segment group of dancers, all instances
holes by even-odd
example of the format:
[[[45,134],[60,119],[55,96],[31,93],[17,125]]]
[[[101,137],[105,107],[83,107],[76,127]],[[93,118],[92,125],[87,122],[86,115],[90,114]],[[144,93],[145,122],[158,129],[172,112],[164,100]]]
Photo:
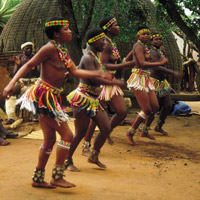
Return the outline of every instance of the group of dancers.
[[[170,92],[170,85],[164,77],[163,72],[179,76],[179,73],[167,69],[163,66],[169,62],[165,56],[165,52],[162,47],[162,37],[160,33],[151,34],[149,27],[142,27],[138,28],[137,35],[138,41],[123,62],[116,45],[113,41],[114,37],[118,36],[120,29],[115,17],[109,16],[101,20],[100,24],[100,28],[93,28],[88,31],[86,36],[86,40],[88,44],[88,51],[83,56],[78,67],[75,66],[64,43],[72,40],[72,33],[69,28],[69,21],[61,17],[54,17],[45,23],[45,32],[50,41],[39,50],[36,55],[23,66],[4,89],[4,97],[9,98],[12,94],[16,82],[34,67],[42,63],[40,75],[40,79],[23,94],[18,101],[21,105],[21,109],[24,108],[32,112],[39,115],[39,122],[43,133],[44,139],[41,145],[39,155],[38,162],[32,178],[32,186],[37,187],[50,188],[61,187],[68,188],[75,187],[75,184],[69,182],[63,178],[64,174],[64,170],[80,171],[73,163],[72,156],[80,142],[84,138],[83,146],[86,150],[89,163],[95,164],[102,168],[106,168],[106,165],[99,161],[99,153],[107,138],[111,144],[113,142],[110,136],[112,130],[122,122],[127,114],[127,109],[123,97],[123,89],[127,87],[132,90],[141,108],[141,111],[133,122],[126,135],[127,140],[130,145],[135,145],[133,137],[140,124],[145,123],[140,131],[140,135],[151,139],[155,139],[148,134],[148,130],[154,118],[155,113],[159,111],[159,100],[162,107],[161,113],[155,130],[165,135],[168,135],[162,128],[171,105]],[[74,136],[68,125],[68,118],[62,109],[61,100],[61,93],[64,80],[68,73],[75,77],[80,78],[79,86],[66,97],[73,109],[75,130]],[[49,184],[44,179],[46,165],[56,140],[56,132],[60,134],[60,139],[57,143],[56,156],[55,164],[52,171],[52,178]],[[126,84],[123,80],[118,80],[115,76],[116,70],[124,68],[132,68],[132,73]],[[109,102],[115,111],[115,113],[110,120],[104,106],[104,102]],[[96,126],[99,128],[99,133],[95,136],[93,146],[90,141]],[[152,43],[152,49],[147,48],[150,39]]]

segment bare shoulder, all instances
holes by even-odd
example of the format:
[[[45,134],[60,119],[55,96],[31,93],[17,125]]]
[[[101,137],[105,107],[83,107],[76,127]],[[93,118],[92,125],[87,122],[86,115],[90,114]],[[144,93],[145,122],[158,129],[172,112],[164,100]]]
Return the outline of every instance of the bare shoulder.
[[[141,45],[137,42],[133,45],[133,49],[143,49],[143,46]]]
[[[105,40],[105,43],[104,50],[112,50],[112,46],[110,42],[111,41]]]
[[[55,46],[54,47],[53,43],[49,42],[48,43],[41,47],[37,54],[41,55],[45,55],[45,57],[55,57],[56,53],[57,55],[57,50]]]
[[[96,61],[94,57],[95,56],[90,55],[92,54],[86,53],[88,54],[84,54],[81,59],[80,64],[79,66],[81,67],[79,68],[91,70],[92,69],[97,67],[95,67],[96,65]]]
[[[135,45],[134,43],[133,49],[134,53],[144,53],[145,51],[144,47],[138,43],[136,43]]]
[[[89,64],[90,66],[93,60],[93,56],[87,53],[83,55],[80,62],[80,66],[82,69],[84,64],[84,66]]]
[[[48,43],[41,47],[40,51],[45,51],[52,52],[50,51],[55,52],[56,51],[56,47],[55,46],[52,42],[48,42]]]
[[[90,63],[93,59],[93,56],[90,54],[87,53],[83,55],[81,59],[82,62],[89,62],[90,60]]]

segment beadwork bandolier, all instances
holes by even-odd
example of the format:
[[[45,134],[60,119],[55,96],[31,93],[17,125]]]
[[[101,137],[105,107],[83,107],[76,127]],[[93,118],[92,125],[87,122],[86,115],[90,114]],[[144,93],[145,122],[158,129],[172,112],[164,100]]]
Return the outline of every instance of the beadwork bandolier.
[[[102,91],[100,95],[100,99],[104,100],[105,101],[110,101],[114,95],[119,95],[123,96],[124,94],[122,90],[119,86],[115,85],[104,85],[102,89]],[[117,47],[115,43],[107,36],[106,37],[107,41],[111,44],[112,51],[112,55],[117,58],[120,59],[120,55]],[[116,70],[109,70],[109,71],[113,76],[113,80],[117,80],[114,76],[116,72]]]

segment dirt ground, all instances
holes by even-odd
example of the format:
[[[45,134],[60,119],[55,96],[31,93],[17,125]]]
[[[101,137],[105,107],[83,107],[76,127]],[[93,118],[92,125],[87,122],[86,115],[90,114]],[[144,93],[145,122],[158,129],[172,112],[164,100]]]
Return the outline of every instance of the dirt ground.
[[[27,139],[21,138],[9,140],[11,144],[7,146],[0,146],[0,200],[65,200],[129,200],[200,200],[200,116],[194,114],[187,116],[169,116],[164,127],[170,136],[162,136],[152,130],[155,126],[155,120],[149,133],[156,137],[155,141],[135,136],[136,146],[132,146],[128,145],[124,135],[129,126],[119,126],[113,131],[112,136],[115,143],[112,147],[107,142],[104,146],[100,155],[100,160],[107,165],[107,169],[103,170],[87,162],[87,158],[81,155],[81,144],[75,153],[74,158],[75,165],[80,168],[81,172],[72,172],[66,171],[66,179],[76,184],[76,188],[66,189],[59,188],[53,189],[40,189],[31,187],[31,177],[37,161],[39,148],[42,140],[34,139]],[[46,167],[46,180],[49,181],[51,177],[51,172],[55,159],[55,148]],[[193,111],[200,111],[200,102],[192,103],[194,107]],[[135,118],[136,114],[136,110],[131,110],[132,114],[128,116]],[[38,124],[32,124],[33,128],[37,130]]]

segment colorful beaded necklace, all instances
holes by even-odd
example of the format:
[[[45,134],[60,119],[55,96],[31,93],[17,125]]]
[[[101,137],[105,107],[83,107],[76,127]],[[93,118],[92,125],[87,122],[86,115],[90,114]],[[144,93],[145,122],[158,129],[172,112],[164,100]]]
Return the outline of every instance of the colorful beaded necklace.
[[[96,60],[99,65],[99,68],[104,71],[105,69],[105,67],[100,60],[100,58],[94,54],[95,53],[90,50],[88,50],[88,54],[89,53],[93,56],[94,56]]]
[[[54,40],[50,41],[54,44],[58,51],[61,61],[64,61],[66,68],[70,68],[72,64],[72,62],[70,58],[69,53],[66,47],[64,47],[56,41]]]
[[[137,42],[142,45],[145,49],[148,54],[149,52],[149,48],[143,43],[139,40]]]
[[[113,56],[118,57],[116,58],[120,58],[120,55],[118,49],[116,45],[112,40],[113,39],[110,39],[107,35],[106,37],[111,44],[112,48],[112,52]]]
[[[157,48],[153,46],[152,45],[152,49],[153,49],[159,53],[161,57],[165,57],[165,55],[163,51],[159,48]]]

